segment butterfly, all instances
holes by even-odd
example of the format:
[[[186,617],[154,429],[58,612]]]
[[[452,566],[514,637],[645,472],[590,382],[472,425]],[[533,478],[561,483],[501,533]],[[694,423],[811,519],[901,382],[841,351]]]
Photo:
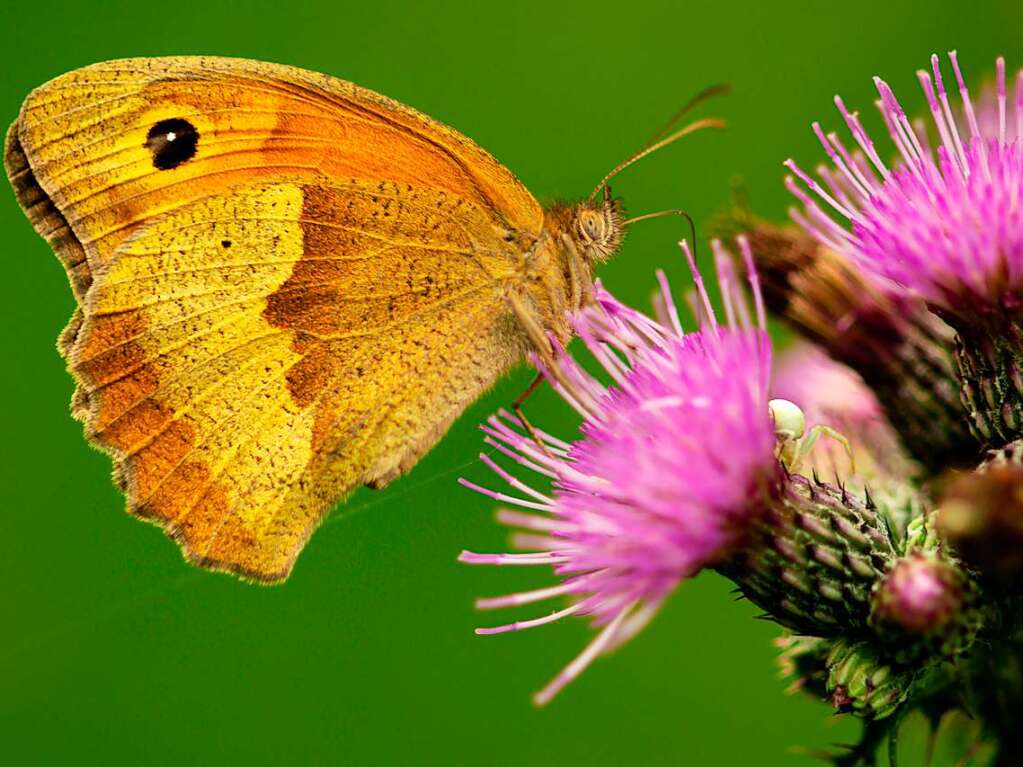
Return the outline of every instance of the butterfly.
[[[193,564],[268,583],[284,580],[316,525],[335,504],[361,484],[379,488],[406,471],[437,442],[462,410],[530,351],[549,355],[551,338],[566,343],[572,334],[566,313],[593,300],[593,267],[618,251],[626,221],[605,180],[586,201],[544,207],[494,158],[460,133],[400,103],[339,79],[282,65],[213,56],[114,60],[67,73],[30,93],[6,138],[5,166],[18,201],[65,267],[79,307],[57,343],[77,384],[71,407],[92,442],[111,456],[131,514],[162,526]],[[690,126],[629,159],[634,160],[695,127]]]

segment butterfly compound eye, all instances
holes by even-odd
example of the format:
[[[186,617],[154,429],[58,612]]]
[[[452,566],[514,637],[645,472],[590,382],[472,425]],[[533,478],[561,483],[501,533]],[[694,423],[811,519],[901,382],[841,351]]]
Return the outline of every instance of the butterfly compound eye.
[[[193,124],[182,118],[170,118],[155,123],[148,132],[145,145],[151,154],[154,167],[160,170],[168,170],[179,166],[195,156],[199,139],[199,133]]]
[[[578,224],[580,231],[584,238],[591,242],[601,240],[603,232],[603,222],[600,216],[591,210],[583,210],[580,214]]]

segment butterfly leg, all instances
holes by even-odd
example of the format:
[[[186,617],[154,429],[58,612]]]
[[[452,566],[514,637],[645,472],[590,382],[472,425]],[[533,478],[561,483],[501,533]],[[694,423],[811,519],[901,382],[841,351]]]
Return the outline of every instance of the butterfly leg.
[[[521,326],[525,332],[543,367],[562,386],[570,390],[569,384],[556,357],[552,343],[540,324],[529,310],[524,301],[516,293],[509,293],[508,301]],[[524,402],[539,386],[545,378],[544,372],[540,372],[521,395],[513,403],[512,410],[532,439],[546,454],[550,455],[548,448],[536,430],[529,421],[521,407]]]
[[[563,246],[568,257],[567,259],[570,271],[572,304],[570,305],[573,311],[590,304],[594,301],[592,283],[582,277],[587,270],[585,261],[573,239],[566,234],[562,233],[561,238]]]
[[[554,352],[553,346],[535,318],[518,296],[508,296],[512,307],[542,363],[559,384],[567,389],[571,390]],[[583,277],[585,270],[585,263],[577,247],[569,236],[562,234],[561,241],[567,255],[571,288],[569,308],[564,306],[564,299],[560,296],[551,295],[550,300],[556,316],[562,316],[569,310],[577,310],[584,303],[590,303],[593,299],[592,287]],[[550,454],[546,445],[526,416],[521,406],[545,379],[542,373],[537,375],[526,389],[514,402],[511,409],[534,441],[545,453]]]
[[[567,260],[571,287],[570,304],[573,310],[577,309],[580,305],[581,297],[581,278],[580,269],[581,265],[578,252],[570,238],[562,234],[563,243],[569,256]]]
[[[533,312],[528,307],[522,298],[514,292],[508,292],[507,300],[521,327],[525,333],[542,365],[556,382],[570,392],[574,389],[565,375],[555,354],[552,342]]]
[[[549,449],[537,430],[533,426],[527,417],[522,407],[524,403],[539,387],[544,382],[545,377],[542,373],[538,373],[532,380],[523,392],[519,394],[511,405],[511,409],[513,413],[520,422],[536,445],[550,458],[554,458]]]

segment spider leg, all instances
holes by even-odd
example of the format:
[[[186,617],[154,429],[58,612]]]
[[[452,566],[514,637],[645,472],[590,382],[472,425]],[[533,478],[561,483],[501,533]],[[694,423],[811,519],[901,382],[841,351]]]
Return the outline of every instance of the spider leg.
[[[810,429],[808,434],[801,442],[799,450],[797,451],[800,455],[800,460],[808,455],[813,446],[821,436],[827,436],[842,445],[849,459],[851,472],[855,475],[856,471],[855,456],[849,441],[846,437],[836,430],[830,427],[823,425],[815,425]]]
[[[821,434],[815,426],[804,436],[792,442],[792,447],[790,453],[791,457],[789,467],[790,471],[798,471],[799,467],[810,453],[821,435]]]

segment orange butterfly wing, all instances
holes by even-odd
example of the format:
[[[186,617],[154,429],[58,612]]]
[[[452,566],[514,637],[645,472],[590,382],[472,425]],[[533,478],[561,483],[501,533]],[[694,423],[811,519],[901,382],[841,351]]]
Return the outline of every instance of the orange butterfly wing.
[[[5,162],[20,202],[63,261],[81,308],[60,343],[79,385],[74,407],[94,442],[112,454],[132,512],[158,522],[178,539],[192,562],[266,581],[284,579],[316,523],[337,499],[362,482],[381,484],[402,471],[437,440],[461,409],[522,355],[524,340],[502,301],[502,292],[518,278],[522,244],[539,236],[544,211],[506,169],[462,135],[394,101],[333,78],[282,66],[219,58],[166,58],[109,62],[67,74],[30,94],[8,136]]]

